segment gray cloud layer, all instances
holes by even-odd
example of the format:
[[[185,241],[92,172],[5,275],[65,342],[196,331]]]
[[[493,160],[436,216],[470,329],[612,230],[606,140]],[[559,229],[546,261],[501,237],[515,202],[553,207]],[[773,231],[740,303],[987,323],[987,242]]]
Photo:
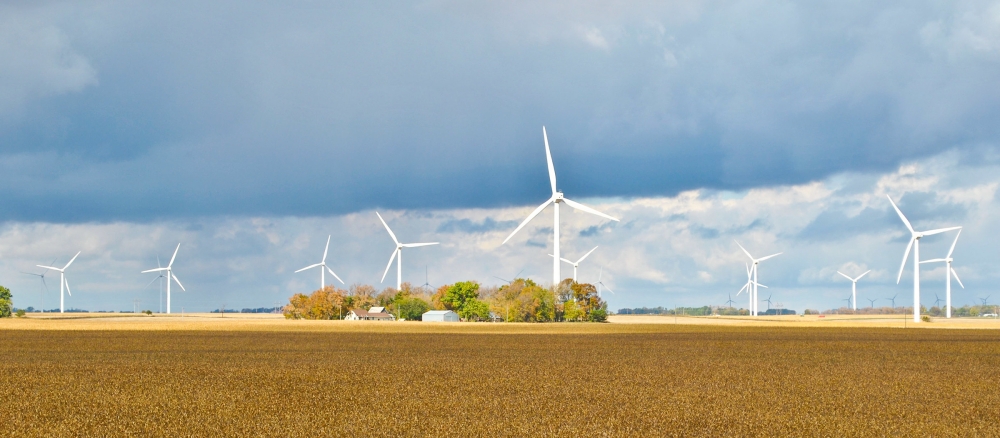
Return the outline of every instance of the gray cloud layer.
[[[548,126],[561,187],[572,197],[656,197],[696,188],[736,189],[816,181],[841,171],[884,172],[903,162],[956,148],[968,151],[997,144],[1000,8],[994,2],[826,2],[799,4],[748,1],[603,4],[534,2],[481,5],[434,1],[392,5],[353,5],[210,3],[36,2],[0,5],[0,171],[1,219],[24,221],[139,221],[208,216],[302,216],[339,214],[375,208],[426,209],[529,205],[541,201],[547,191],[540,127]]]

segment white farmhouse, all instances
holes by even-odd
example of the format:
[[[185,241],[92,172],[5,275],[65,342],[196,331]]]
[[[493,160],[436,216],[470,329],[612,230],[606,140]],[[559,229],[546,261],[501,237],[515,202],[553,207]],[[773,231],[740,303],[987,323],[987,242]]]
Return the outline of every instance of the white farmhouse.
[[[449,310],[430,310],[432,311],[425,312],[422,316],[422,321],[427,322],[459,322],[460,320],[459,315],[453,311]]]
[[[347,320],[357,321],[364,320],[387,321],[394,321],[395,317],[386,311],[384,307],[372,307],[367,311],[359,309],[355,309],[348,312],[344,319]]]

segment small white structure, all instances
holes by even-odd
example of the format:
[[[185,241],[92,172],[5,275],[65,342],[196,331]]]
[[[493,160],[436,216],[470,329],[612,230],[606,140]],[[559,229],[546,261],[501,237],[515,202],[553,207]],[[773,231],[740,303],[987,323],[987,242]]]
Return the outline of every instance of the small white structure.
[[[460,320],[459,315],[453,311],[449,310],[431,310],[422,314],[422,321],[427,322],[459,322]]]
[[[343,318],[346,320],[356,321],[365,320],[388,321],[394,321],[395,317],[391,314],[386,312],[384,307],[371,307],[368,311],[357,309],[352,310]]]

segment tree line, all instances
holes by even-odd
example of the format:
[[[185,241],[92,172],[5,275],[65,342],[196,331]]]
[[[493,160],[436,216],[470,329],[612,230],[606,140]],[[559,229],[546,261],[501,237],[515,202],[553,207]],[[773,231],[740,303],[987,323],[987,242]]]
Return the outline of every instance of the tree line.
[[[351,285],[347,290],[330,285],[309,294],[299,293],[292,296],[282,312],[287,319],[307,319],[320,320],[343,319],[352,309],[366,310],[374,306],[381,306],[400,319],[411,320],[420,320],[423,314],[430,310],[453,310],[465,321],[484,321],[497,320],[515,322],[607,321],[607,303],[599,297],[595,286],[566,279],[554,288],[543,288],[530,279],[518,278],[506,285],[484,287],[474,281],[467,281],[441,286],[437,288],[416,287],[404,282],[399,290],[389,287],[379,291],[373,286],[362,284]]]

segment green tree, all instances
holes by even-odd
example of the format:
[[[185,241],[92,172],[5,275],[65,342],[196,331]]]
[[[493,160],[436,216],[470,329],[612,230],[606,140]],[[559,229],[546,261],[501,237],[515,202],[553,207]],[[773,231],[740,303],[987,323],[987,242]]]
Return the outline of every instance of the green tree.
[[[457,282],[449,287],[440,301],[450,310],[454,310],[461,314],[461,311],[467,302],[478,299],[479,295],[479,284],[473,281],[468,281],[464,282]]]
[[[0,286],[0,317],[10,317],[12,314],[12,295],[10,290],[4,286]]]
[[[419,321],[424,313],[430,310],[430,304],[419,297],[408,296],[394,303],[400,318],[408,320]]]
[[[572,299],[563,303],[563,319],[566,321],[577,321],[581,319],[585,314],[584,310],[576,302],[576,301]]]
[[[608,314],[607,307],[607,303],[602,301],[599,306],[599,307],[591,309],[587,317],[589,321],[594,322],[606,322]]]
[[[486,320],[489,318],[490,309],[489,304],[483,301],[474,298],[465,302],[461,309],[458,312],[460,317],[468,321],[477,320],[477,321]]]

